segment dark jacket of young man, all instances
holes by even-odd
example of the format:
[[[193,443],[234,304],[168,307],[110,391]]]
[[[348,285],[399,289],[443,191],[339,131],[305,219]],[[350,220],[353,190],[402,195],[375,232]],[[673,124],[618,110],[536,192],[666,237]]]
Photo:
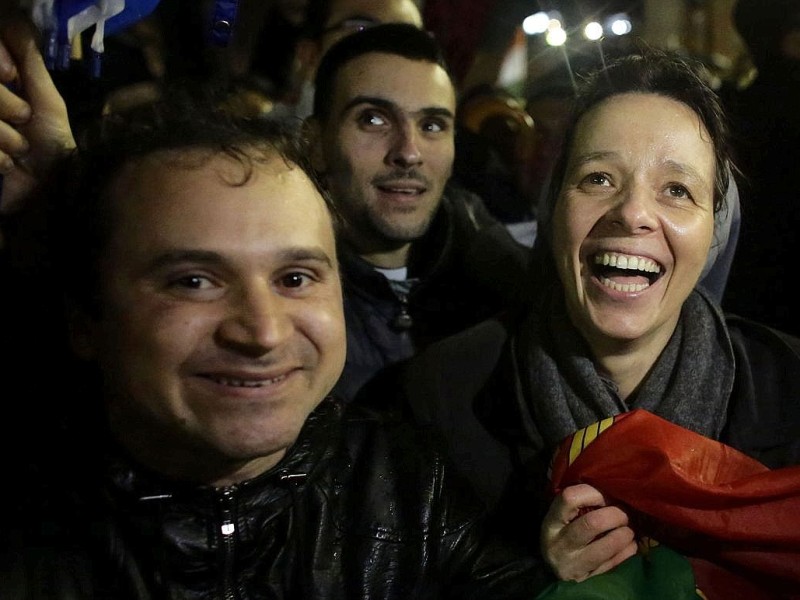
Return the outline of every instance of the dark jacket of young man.
[[[345,246],[340,251],[348,348],[345,369],[333,392],[349,402],[365,382],[386,366],[407,358],[432,342],[453,334],[524,301],[530,281],[527,271],[529,250],[513,238],[503,224],[492,217],[479,197],[461,188],[448,185],[436,216],[426,234],[412,245],[408,269],[407,289],[395,289],[385,276]]]

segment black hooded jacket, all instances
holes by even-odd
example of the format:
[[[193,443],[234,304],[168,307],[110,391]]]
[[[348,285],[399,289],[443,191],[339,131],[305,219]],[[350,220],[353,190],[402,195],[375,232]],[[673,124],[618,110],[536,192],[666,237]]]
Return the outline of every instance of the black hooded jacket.
[[[451,184],[446,191],[439,209],[427,233],[412,245],[408,268],[408,277],[417,280],[408,294],[399,295],[393,291],[387,278],[343,244],[340,253],[348,347],[345,369],[333,393],[350,402],[363,384],[385,367],[407,358],[433,342],[453,334],[525,301],[531,281],[528,273],[529,249],[515,240],[504,225],[492,217],[479,197]]]

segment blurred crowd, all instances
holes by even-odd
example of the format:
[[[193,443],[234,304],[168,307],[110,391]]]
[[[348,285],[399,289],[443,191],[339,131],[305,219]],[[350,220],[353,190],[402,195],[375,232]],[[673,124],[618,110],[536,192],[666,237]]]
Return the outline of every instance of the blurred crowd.
[[[737,0],[730,16],[744,52],[729,71],[681,49],[656,48],[634,35],[599,41],[587,51],[537,47],[520,32],[530,2],[435,0],[167,0],[145,3],[130,24],[101,36],[101,22],[62,40],[50,29],[68,2],[0,2],[0,270],[11,283],[0,310],[13,351],[9,365],[33,402],[9,403],[8,419],[25,435],[5,441],[11,479],[21,482],[0,539],[0,595],[17,598],[537,598],[617,598],[615,586],[639,590],[627,597],[721,600],[740,590],[754,600],[794,600],[800,583],[800,318],[790,277],[800,249],[800,190],[794,181],[800,159],[800,0]],[[512,81],[502,76],[522,48],[525,67]],[[112,4],[85,2],[83,19]]]

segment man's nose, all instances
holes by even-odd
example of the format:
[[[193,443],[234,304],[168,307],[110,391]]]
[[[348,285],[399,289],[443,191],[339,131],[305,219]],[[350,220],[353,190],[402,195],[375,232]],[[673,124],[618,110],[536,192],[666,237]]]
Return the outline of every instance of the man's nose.
[[[402,123],[393,133],[392,144],[388,156],[389,162],[393,165],[397,165],[405,167],[416,165],[422,162],[422,155],[419,142],[420,133],[412,123]]]
[[[251,285],[232,294],[229,301],[229,313],[221,323],[217,331],[218,340],[221,345],[249,355],[259,356],[279,346],[290,334],[292,326],[287,304],[288,300],[275,291],[269,284],[259,283]]]

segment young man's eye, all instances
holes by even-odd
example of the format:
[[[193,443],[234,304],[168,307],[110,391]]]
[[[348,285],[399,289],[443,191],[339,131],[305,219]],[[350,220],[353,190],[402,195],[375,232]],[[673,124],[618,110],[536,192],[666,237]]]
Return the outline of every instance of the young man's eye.
[[[311,278],[307,274],[299,272],[291,272],[282,276],[280,280],[281,285],[286,288],[300,288],[306,286],[311,282]]]
[[[448,130],[448,125],[446,122],[439,120],[430,120],[423,123],[422,128],[425,131],[429,133],[438,133],[443,132]]]
[[[378,127],[386,125],[387,120],[384,116],[379,113],[371,111],[365,111],[360,115],[358,121],[363,125],[367,126]]]
[[[198,275],[188,275],[174,279],[171,283],[172,286],[190,289],[202,290],[211,288],[213,285],[211,281],[206,277]]]

